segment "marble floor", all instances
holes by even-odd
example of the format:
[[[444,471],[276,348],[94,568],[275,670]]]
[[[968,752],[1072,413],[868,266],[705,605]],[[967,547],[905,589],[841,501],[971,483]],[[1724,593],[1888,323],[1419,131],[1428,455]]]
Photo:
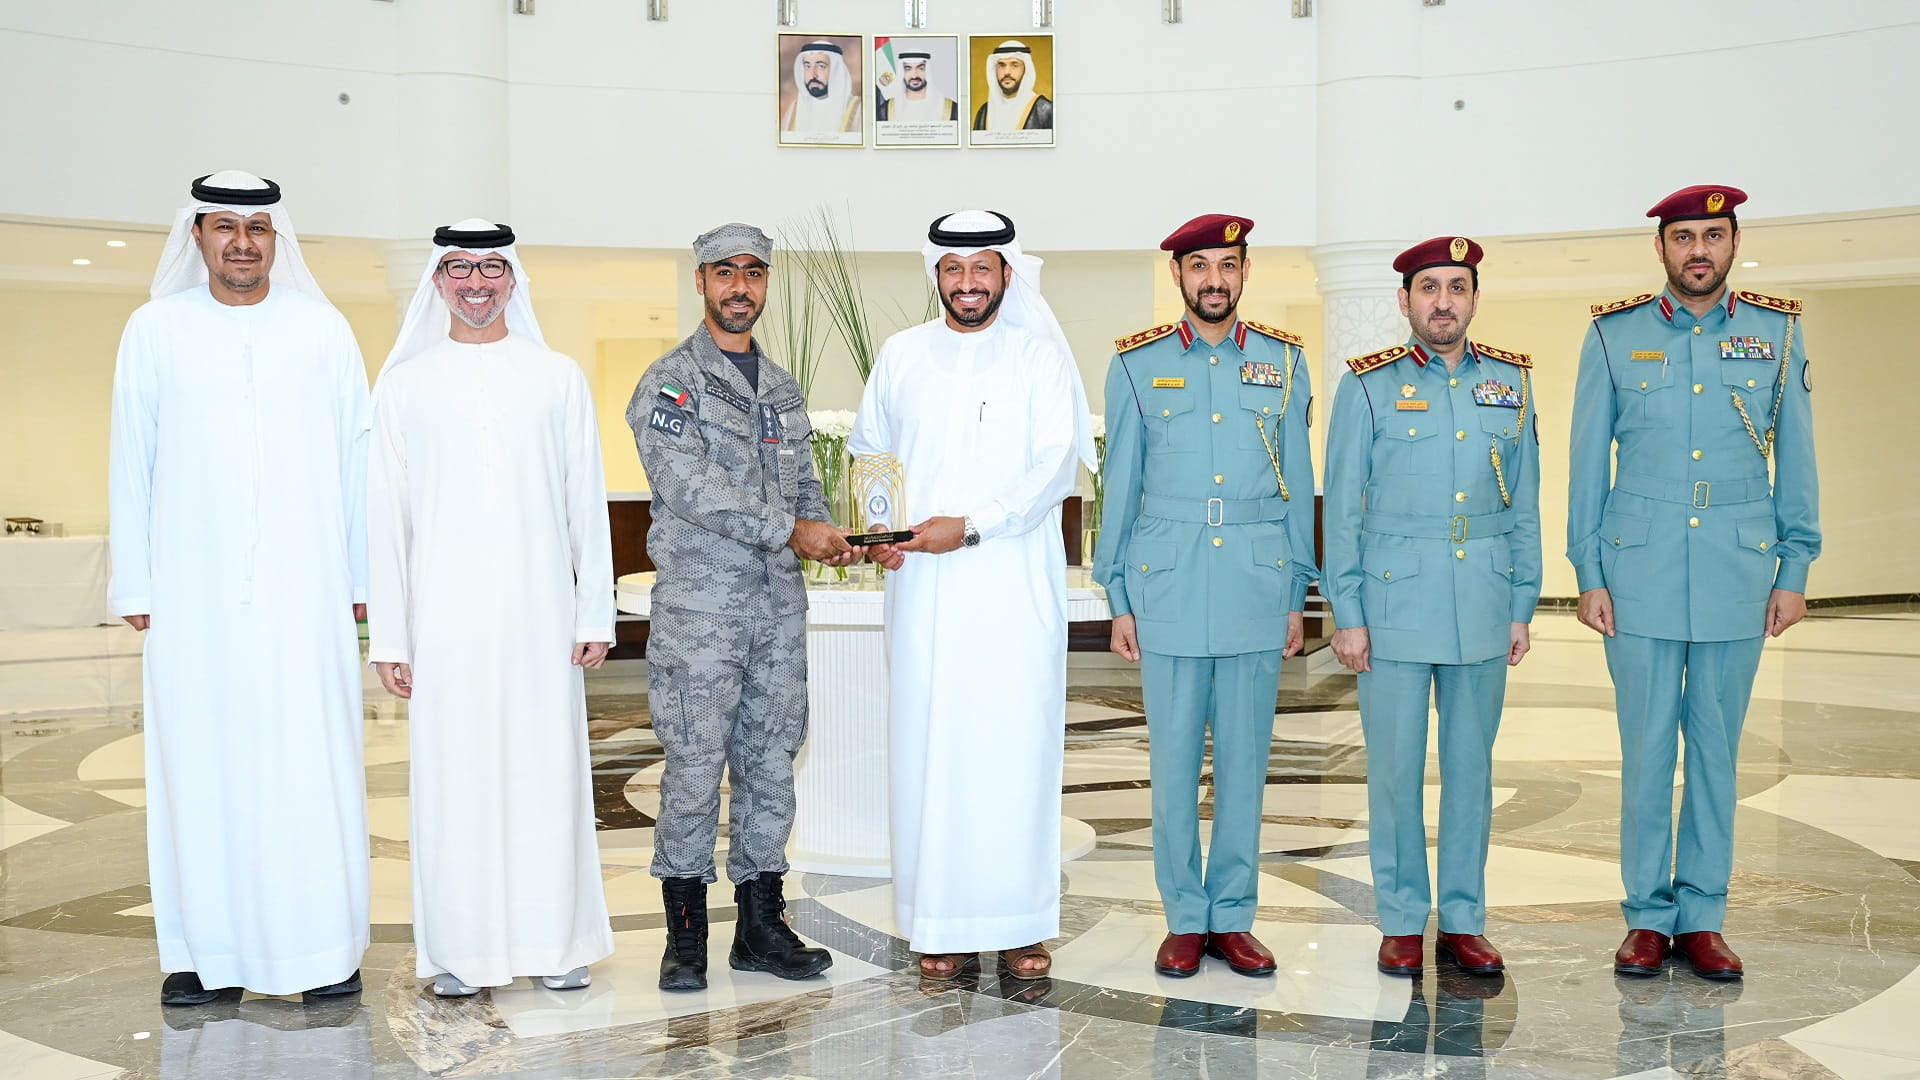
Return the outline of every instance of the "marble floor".
[[[1097,848],[1063,867],[1063,926],[1052,980],[1028,984],[988,973],[925,990],[892,923],[887,881],[797,873],[788,883],[794,927],[837,954],[827,975],[799,984],[717,966],[708,992],[662,997],[653,984],[664,932],[659,890],[646,871],[661,755],[648,725],[642,664],[613,665],[589,684],[604,877],[619,948],[584,992],[556,993],[523,982],[464,1001],[436,1001],[411,974],[404,711],[375,690],[366,717],[375,921],[362,996],[319,1005],[249,995],[200,1008],[161,1008],[144,862],[142,781],[137,644],[105,628],[60,640],[0,634],[0,1077],[33,1080],[392,1077],[1161,1077],[1920,1078],[1920,615],[1900,610],[1817,616],[1767,648],[1744,740],[1729,940],[1749,964],[1745,982],[1710,983],[1678,969],[1642,979],[1616,978],[1618,750],[1598,640],[1563,614],[1537,620],[1534,653],[1514,676],[1496,755],[1489,931],[1510,963],[1505,977],[1473,977],[1443,968],[1411,981],[1375,973],[1363,749],[1351,679],[1325,651],[1285,667],[1266,802],[1259,934],[1281,960],[1276,977],[1250,980],[1211,965],[1189,981],[1157,977],[1149,960],[1164,928],[1152,878],[1145,731],[1134,672],[1105,656],[1073,658],[1064,810],[1096,829]],[[730,939],[733,914],[724,885],[713,892],[715,956]]]

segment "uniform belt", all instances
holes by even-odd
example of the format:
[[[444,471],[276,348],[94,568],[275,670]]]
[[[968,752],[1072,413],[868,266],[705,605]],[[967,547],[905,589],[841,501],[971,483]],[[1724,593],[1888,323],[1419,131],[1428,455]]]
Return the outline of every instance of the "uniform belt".
[[[1280,521],[1288,514],[1288,502],[1278,497],[1240,500],[1213,498],[1205,499],[1169,497],[1148,494],[1143,498],[1142,515],[1184,522],[1201,523],[1211,526]]]
[[[1737,504],[1764,500],[1772,495],[1771,485],[1766,478],[1724,481],[1690,481],[1668,480],[1630,474],[1618,476],[1615,481],[1614,490],[1658,501],[1681,504],[1703,509],[1713,505]]]
[[[1514,515],[1511,510],[1489,514],[1443,517],[1367,512],[1363,520],[1363,531],[1370,533],[1421,539],[1444,539],[1455,542],[1507,534],[1514,530]]]

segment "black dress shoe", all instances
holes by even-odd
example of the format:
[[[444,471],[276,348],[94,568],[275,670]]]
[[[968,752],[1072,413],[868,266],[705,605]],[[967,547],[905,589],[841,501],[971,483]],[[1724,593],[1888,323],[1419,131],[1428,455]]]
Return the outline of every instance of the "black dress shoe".
[[[219,996],[219,989],[206,989],[195,971],[173,972],[164,979],[161,999],[162,1005],[175,1006],[200,1005],[212,1002]]]
[[[361,971],[356,969],[344,980],[308,990],[303,993],[303,998],[322,998],[360,993],[362,989]]]

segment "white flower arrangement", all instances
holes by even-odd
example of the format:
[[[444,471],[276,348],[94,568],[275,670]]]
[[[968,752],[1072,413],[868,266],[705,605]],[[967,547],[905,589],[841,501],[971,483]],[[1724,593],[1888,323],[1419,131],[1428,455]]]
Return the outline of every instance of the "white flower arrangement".
[[[1107,434],[1105,419],[1103,414],[1093,414],[1092,418],[1093,434],[1096,439],[1104,439]]]
[[[821,438],[843,440],[849,438],[857,415],[851,410],[818,410],[808,412],[809,421],[816,436]]]

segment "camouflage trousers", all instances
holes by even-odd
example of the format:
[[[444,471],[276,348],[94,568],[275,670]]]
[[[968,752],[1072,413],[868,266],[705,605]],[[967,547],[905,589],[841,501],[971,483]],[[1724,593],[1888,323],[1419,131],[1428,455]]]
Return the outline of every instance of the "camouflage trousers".
[[[783,874],[787,868],[785,851],[795,815],[793,762],[807,730],[805,614],[755,619],[654,607],[650,618],[648,696],[653,728],[666,753],[651,873],[656,877],[700,877],[709,884],[717,879],[714,858],[722,776],[727,776],[730,792],[728,878],[738,884],[760,873]]]

